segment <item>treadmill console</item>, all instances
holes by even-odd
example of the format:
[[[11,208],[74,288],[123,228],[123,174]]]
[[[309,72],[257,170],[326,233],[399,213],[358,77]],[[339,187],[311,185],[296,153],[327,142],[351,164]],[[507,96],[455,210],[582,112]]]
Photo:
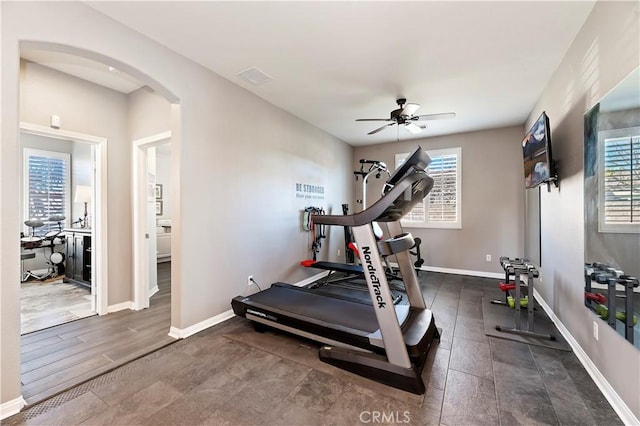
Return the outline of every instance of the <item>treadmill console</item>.
[[[430,163],[431,160],[427,153],[419,146],[408,156],[400,167],[397,168],[387,181],[385,185],[386,191],[395,185],[410,172],[416,169],[421,170],[425,170]]]

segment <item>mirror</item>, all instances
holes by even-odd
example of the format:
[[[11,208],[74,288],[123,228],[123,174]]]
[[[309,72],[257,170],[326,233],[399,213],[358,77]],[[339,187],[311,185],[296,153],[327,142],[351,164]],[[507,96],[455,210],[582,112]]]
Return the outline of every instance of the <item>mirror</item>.
[[[585,305],[633,345],[640,349],[640,287],[637,282],[640,277],[640,69],[636,69],[584,115],[584,193],[585,233]]]

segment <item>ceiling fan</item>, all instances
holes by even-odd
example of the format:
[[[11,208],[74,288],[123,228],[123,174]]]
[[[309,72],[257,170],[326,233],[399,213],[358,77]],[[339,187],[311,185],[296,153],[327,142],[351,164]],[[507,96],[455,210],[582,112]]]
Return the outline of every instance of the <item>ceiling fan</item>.
[[[406,99],[400,98],[396,101],[399,107],[400,108],[391,111],[390,118],[380,119],[356,119],[356,121],[386,121],[388,123],[369,132],[368,136],[379,132],[390,126],[397,125],[403,125],[406,129],[415,134],[419,133],[427,127],[426,124],[420,125],[415,123],[424,120],[450,119],[456,116],[454,112],[422,115],[414,115],[421,105],[412,103],[406,103]]]

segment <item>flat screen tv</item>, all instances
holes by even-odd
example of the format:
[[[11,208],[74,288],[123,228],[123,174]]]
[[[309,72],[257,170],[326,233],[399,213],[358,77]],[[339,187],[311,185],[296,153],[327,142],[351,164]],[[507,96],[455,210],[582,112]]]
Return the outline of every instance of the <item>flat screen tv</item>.
[[[522,146],[524,165],[525,188],[533,188],[543,183],[548,183],[555,180],[555,173],[551,147],[551,133],[549,123],[549,119],[545,112],[542,113],[525,136],[522,142]]]

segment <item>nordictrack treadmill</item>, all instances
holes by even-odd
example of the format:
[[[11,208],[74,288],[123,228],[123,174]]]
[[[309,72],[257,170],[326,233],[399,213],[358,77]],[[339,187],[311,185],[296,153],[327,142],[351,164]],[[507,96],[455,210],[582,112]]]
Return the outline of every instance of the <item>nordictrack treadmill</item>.
[[[431,160],[419,146],[399,169],[387,180],[385,195],[368,209],[352,215],[318,215],[313,217],[314,224],[350,226],[358,246],[372,303],[366,304],[316,293],[308,289],[275,282],[270,288],[246,297],[238,296],[232,300],[233,313],[260,324],[324,343],[319,352],[320,360],[385,384],[417,394],[423,394],[425,389],[421,374],[432,340],[440,337],[432,313],[426,307],[409,253],[414,243],[413,237],[402,230],[400,219],[425,198],[433,185],[433,180],[423,171]],[[381,256],[395,254],[409,301],[409,305],[394,305]],[[386,222],[389,232],[396,237],[381,241],[377,241],[370,226],[373,221]]]

